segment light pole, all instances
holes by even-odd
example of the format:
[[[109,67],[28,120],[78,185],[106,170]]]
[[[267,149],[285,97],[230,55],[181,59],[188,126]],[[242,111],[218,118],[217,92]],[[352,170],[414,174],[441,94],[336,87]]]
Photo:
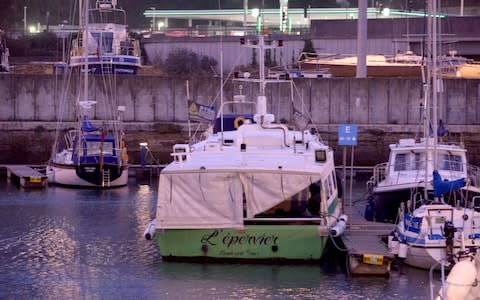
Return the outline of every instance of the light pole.
[[[24,6],[24,16],[23,20],[24,24],[24,34],[28,33],[27,32],[27,6]]]
[[[156,28],[154,27],[156,27],[155,20],[155,7],[150,7],[150,8],[152,11],[152,32],[154,32]]]

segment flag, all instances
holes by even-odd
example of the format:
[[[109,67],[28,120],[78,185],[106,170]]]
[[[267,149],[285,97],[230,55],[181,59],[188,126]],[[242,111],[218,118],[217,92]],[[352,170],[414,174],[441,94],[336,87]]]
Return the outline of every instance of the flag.
[[[207,121],[211,122],[215,120],[215,106],[213,105],[208,105],[210,106],[199,104],[197,103],[192,100],[188,100],[188,108],[189,118],[190,120],[199,121]]]
[[[296,127],[301,130],[302,130],[306,129],[309,122],[308,118],[301,113],[295,109],[294,108],[293,117],[293,122]]]

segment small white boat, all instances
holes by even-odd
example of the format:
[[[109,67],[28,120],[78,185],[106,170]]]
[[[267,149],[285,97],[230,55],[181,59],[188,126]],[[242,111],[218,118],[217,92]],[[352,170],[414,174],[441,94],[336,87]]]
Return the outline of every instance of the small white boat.
[[[117,7],[117,0],[97,0],[94,7],[88,8],[87,15],[89,16],[88,29],[81,34],[79,39],[73,41],[69,62],[69,66],[81,68],[86,64],[90,73],[101,74],[107,73],[124,74],[136,74],[141,65],[141,53],[139,41],[129,37],[126,22],[126,12],[122,9]]]
[[[454,204],[457,199],[463,199],[469,202],[475,197],[480,195],[479,167],[468,164],[467,151],[461,144],[435,142],[434,137],[427,135],[419,140],[411,139],[401,139],[398,143],[389,145],[389,161],[374,166],[373,177],[367,182],[373,213],[373,217],[376,221],[396,223],[398,219],[398,210],[400,203],[415,198],[433,199],[432,171],[436,169],[443,178],[450,181],[464,178],[468,180],[466,186],[444,195],[444,202]]]
[[[394,239],[399,243],[390,243],[390,248],[409,265],[420,268],[428,269],[444,260],[450,267],[454,262],[453,256],[468,247],[480,247],[480,197],[474,198],[472,202],[450,205],[443,202],[442,193],[436,191],[435,198],[438,200],[425,200],[421,198],[414,202],[409,200],[406,206],[402,205],[399,212],[400,219],[394,231]],[[447,194],[450,190],[459,188],[465,184],[464,180],[450,181],[444,181],[437,172],[434,172],[434,185],[439,189],[443,189]]]
[[[69,68],[65,75],[59,114],[56,138],[52,151],[52,156],[47,167],[48,183],[72,187],[107,188],[125,186],[128,180],[128,157],[122,125],[122,115],[126,107],[117,104],[116,93],[116,83],[115,78],[109,78],[112,74],[105,74],[93,76],[88,73],[89,64],[83,63],[82,67],[76,68]],[[88,36],[90,27],[88,25],[88,1],[80,2],[80,10],[85,19],[81,22],[84,36]],[[72,111],[76,122],[74,128],[65,129],[65,124],[70,124],[61,119],[65,116],[66,112]],[[89,88],[98,79],[101,83],[109,82],[110,86],[101,92],[93,93],[94,89]],[[102,107],[102,111],[96,110],[97,100]],[[83,56],[86,62],[88,54],[84,51]],[[68,98],[71,94],[75,95],[74,100]]]

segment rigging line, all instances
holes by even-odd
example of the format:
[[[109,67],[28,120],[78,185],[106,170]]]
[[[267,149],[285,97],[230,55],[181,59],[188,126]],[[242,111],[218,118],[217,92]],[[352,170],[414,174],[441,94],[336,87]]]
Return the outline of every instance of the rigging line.
[[[224,79],[220,88],[223,89],[227,82],[229,80],[238,64],[239,60],[243,57],[244,54],[243,53],[239,55],[236,60],[226,79]],[[193,137],[197,135],[202,125],[202,123],[198,123],[193,133],[191,140],[193,140]],[[214,98],[210,103],[210,105],[212,105],[216,103],[220,95],[220,90],[219,90]],[[219,117],[220,113],[220,109],[216,116],[217,117]],[[223,72],[223,70],[219,70],[222,72]]]
[[[308,118],[311,122],[315,129],[317,133],[317,136],[320,142],[323,143],[323,140],[319,132],[318,126],[313,122],[313,119],[310,112],[307,109],[304,103],[304,101],[303,96],[301,96],[296,85],[292,79],[292,83],[295,91],[296,91],[297,95],[301,100],[302,106],[302,114],[304,111]],[[291,99],[293,106],[293,96]]]

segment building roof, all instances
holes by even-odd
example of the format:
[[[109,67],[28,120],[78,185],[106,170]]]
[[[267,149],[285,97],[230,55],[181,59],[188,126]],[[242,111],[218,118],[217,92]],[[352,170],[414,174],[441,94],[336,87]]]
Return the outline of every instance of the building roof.
[[[228,9],[206,10],[155,10],[153,8],[144,12],[144,16],[148,18],[195,19],[193,20],[215,20],[235,22],[243,22],[246,17],[247,24],[256,24],[256,17],[253,16],[254,8],[249,8],[246,15],[244,9]],[[358,8],[308,8],[306,12],[307,18],[305,18],[305,10],[302,8],[288,8],[288,16],[292,25],[296,26],[309,24],[309,20],[330,19],[358,19]],[[376,8],[368,8],[367,15],[368,19],[387,18],[420,17],[425,14],[421,11],[407,11],[395,9],[390,9],[386,8],[381,10]],[[262,14],[264,17],[264,23],[266,26],[279,24],[281,17],[281,13],[280,9],[264,9]]]

